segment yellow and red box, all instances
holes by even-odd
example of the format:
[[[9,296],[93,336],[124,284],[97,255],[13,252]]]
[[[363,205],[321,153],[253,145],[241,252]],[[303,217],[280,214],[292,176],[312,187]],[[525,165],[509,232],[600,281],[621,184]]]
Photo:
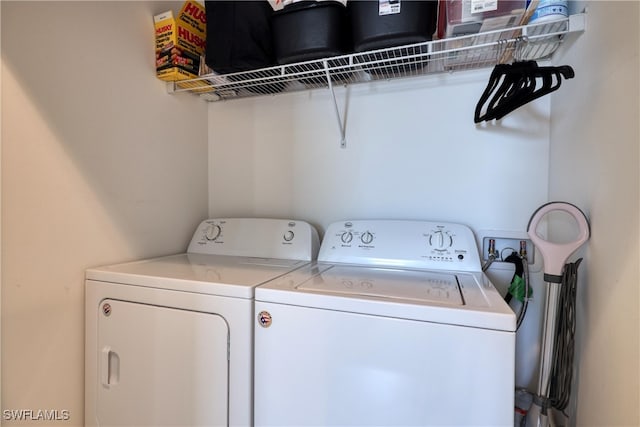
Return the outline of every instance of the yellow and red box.
[[[167,81],[176,81],[195,78],[199,76],[200,65],[205,51],[206,37],[206,15],[204,6],[195,1],[188,0],[183,5],[176,19],[171,10],[154,16],[156,65],[156,74],[159,79]]]

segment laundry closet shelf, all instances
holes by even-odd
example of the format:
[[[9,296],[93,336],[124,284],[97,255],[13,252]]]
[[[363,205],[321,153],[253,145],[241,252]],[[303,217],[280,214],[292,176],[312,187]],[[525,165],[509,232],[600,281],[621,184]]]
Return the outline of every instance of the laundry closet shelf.
[[[195,94],[208,101],[219,101],[278,94],[306,90],[358,83],[418,76],[430,74],[491,67],[498,63],[510,62],[515,58],[522,60],[542,60],[550,58],[568,34],[582,32],[585,28],[585,14],[576,14],[560,20],[480,33],[471,35],[345,55],[309,61],[276,66],[231,74],[210,74],[199,78],[168,83],[168,89],[170,93],[187,92]]]

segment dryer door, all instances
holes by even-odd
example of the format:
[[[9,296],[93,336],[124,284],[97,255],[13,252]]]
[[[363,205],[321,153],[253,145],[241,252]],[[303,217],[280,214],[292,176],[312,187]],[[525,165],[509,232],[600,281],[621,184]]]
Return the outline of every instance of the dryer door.
[[[229,330],[225,320],[220,315],[107,299],[98,306],[98,369],[100,378],[97,385],[97,418],[99,425],[119,426],[153,426],[172,425],[193,426],[197,425],[224,426],[228,421],[228,344]]]

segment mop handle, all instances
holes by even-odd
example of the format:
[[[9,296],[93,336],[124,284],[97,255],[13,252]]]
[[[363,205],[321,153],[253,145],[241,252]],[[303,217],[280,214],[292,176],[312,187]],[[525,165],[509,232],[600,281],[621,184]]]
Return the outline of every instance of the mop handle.
[[[562,202],[551,202],[541,206],[535,211],[530,220],[527,229],[528,235],[543,257],[544,269],[544,280],[548,282],[560,283],[562,280],[562,272],[568,258],[584,243],[588,240],[590,235],[589,224],[583,212],[578,208],[570,203]],[[577,223],[579,228],[579,232],[578,237],[574,241],[567,243],[555,243],[545,240],[540,236],[536,232],[538,226],[544,216],[553,211],[563,211],[572,216]]]

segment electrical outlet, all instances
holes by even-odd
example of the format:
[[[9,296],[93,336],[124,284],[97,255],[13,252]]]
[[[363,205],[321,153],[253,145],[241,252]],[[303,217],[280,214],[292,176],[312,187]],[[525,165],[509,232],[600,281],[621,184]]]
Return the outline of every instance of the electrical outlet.
[[[527,258],[530,272],[541,270],[540,259],[532,242],[526,233],[510,231],[490,230],[484,230],[477,233],[482,264],[488,263],[489,259],[490,241],[494,239],[495,245],[495,254],[496,258],[489,268],[502,269],[513,269],[513,264],[502,261],[509,256],[512,252],[520,253],[521,242],[525,242]]]

